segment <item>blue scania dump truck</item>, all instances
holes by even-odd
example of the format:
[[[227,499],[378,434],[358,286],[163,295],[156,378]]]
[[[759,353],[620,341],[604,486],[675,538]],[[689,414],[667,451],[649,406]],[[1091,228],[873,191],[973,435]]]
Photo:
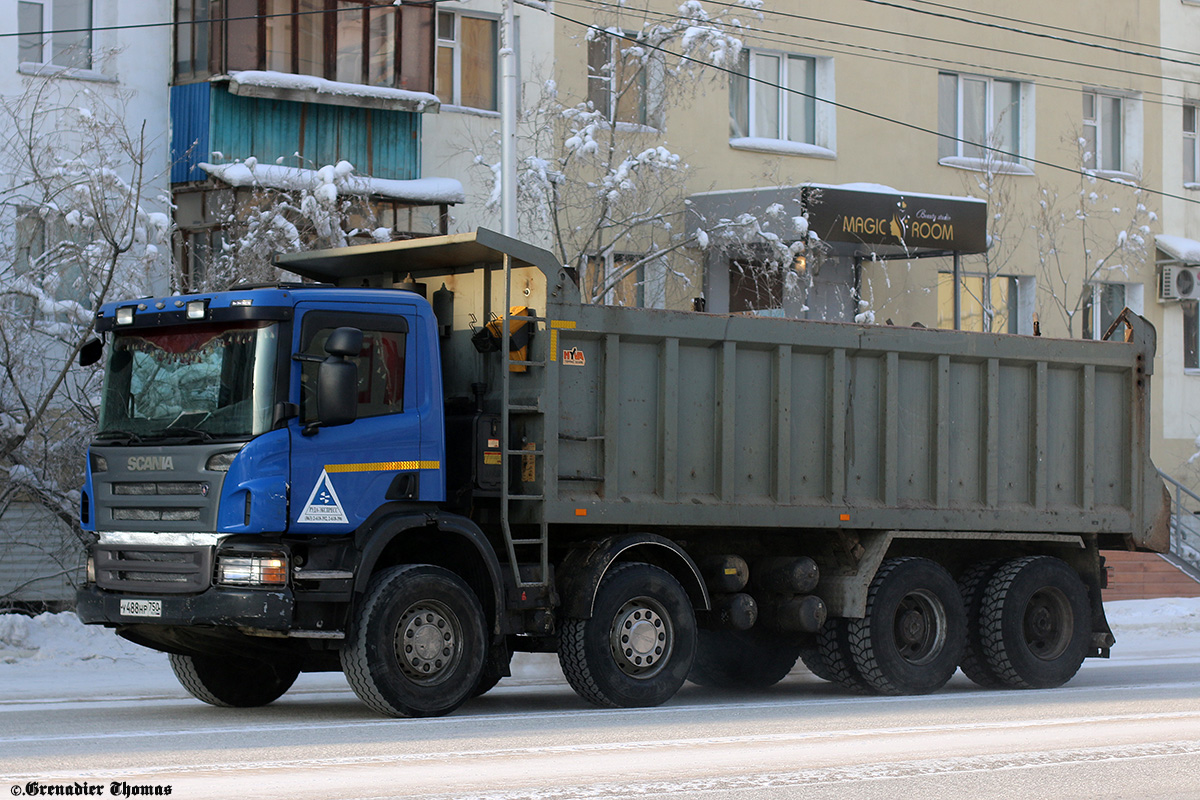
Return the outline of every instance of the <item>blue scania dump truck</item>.
[[[557,652],[567,680],[585,700],[606,707],[650,706],[668,701],[686,680],[716,688],[764,688],[784,678],[800,659],[815,674],[857,691],[902,695],[935,691],[959,668],[984,687],[1058,687],[1115,643],[1102,607],[1103,549],[1167,549],[1167,493],[1148,456],[1154,329],[1127,310],[1102,342],[586,305],[572,275],[543,250],[483,229],[473,233],[290,255],[277,263],[307,281],[106,304],[97,314],[100,336],[81,358],[106,370],[99,427],[91,444],[80,517],[93,536],[78,615],[166,654],[188,692],[214,706],[258,706],[282,696],[301,672],[341,670],[360,699],[385,716],[445,715],[506,676],[513,651]]]

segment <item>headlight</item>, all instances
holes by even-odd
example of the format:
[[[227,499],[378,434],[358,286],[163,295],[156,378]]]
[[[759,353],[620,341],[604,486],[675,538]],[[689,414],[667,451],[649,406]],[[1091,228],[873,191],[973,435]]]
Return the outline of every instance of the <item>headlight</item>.
[[[86,584],[96,584],[96,574],[94,556],[89,552],[86,559]]]
[[[228,471],[234,459],[237,455],[238,451],[229,451],[231,452],[217,453],[210,457],[206,462],[205,469],[209,471],[224,472]]]
[[[281,552],[247,553],[243,552],[232,552],[227,554],[218,554],[217,561],[216,576],[218,584],[242,586],[283,586],[287,584],[288,561],[286,554]]]
[[[93,473],[107,472],[108,468],[107,460],[101,455],[94,453],[89,454],[90,460],[90,466]]]
[[[134,320],[135,307],[131,306],[123,306],[116,309],[115,320],[117,325],[131,325]]]

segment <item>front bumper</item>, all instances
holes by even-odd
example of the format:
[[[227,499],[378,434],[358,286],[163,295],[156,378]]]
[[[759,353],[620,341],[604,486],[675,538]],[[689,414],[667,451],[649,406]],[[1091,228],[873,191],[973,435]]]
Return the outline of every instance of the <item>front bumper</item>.
[[[103,590],[92,583],[76,592],[76,613],[85,624],[103,624],[111,626],[146,625],[179,626],[212,625],[286,632],[292,627],[295,601],[290,590],[253,589],[214,586],[201,593],[185,595],[142,593],[120,593]],[[121,599],[147,599],[161,601],[162,614],[157,617],[131,616],[120,614]]]

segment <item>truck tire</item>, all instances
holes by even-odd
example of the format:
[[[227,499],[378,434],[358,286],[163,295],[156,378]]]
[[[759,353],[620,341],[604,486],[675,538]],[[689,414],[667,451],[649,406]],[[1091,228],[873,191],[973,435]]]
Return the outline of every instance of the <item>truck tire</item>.
[[[670,700],[686,680],[695,656],[697,635],[694,611],[685,591],[676,579],[661,568],[643,563],[622,563],[614,566],[599,584],[590,619],[565,619],[561,628],[558,653],[562,670],[572,688],[584,699],[600,707],[652,707]]]
[[[852,658],[849,642],[849,620],[841,618],[829,618],[817,634],[817,641],[813,667],[809,668],[817,675],[836,684],[843,689],[858,694],[870,694],[874,689],[864,680]]]
[[[833,675],[822,655],[819,645],[814,640],[813,644],[803,646],[800,651],[800,659],[806,669],[816,677],[822,680],[833,682]]]
[[[987,662],[1003,685],[1014,688],[1053,688],[1063,685],[1075,675],[1087,654],[1091,636],[1091,608],[1087,588],[1077,573],[1062,560],[1047,556],[1032,556],[1013,560],[1002,566],[989,583],[984,597],[981,614],[983,647]]]
[[[183,687],[195,698],[214,706],[243,708],[263,706],[279,698],[290,688],[298,676],[300,670],[277,662],[209,656],[197,656],[169,654],[169,662],[173,672]]]
[[[966,615],[966,635],[964,651],[959,665],[964,675],[980,687],[987,688],[996,688],[1004,685],[991,666],[984,651],[982,636],[982,610],[983,600],[990,580],[1004,563],[1004,560],[990,560],[973,564],[958,580]]]
[[[944,568],[929,559],[907,557],[884,561],[869,588],[865,618],[849,622],[849,644],[854,663],[865,682],[878,692],[889,695],[926,694],[942,687],[957,669],[965,643],[965,613],[958,585]]]
[[[722,690],[763,689],[771,687],[783,679],[793,668],[800,654],[800,645],[775,632],[767,632],[755,628],[745,631],[719,630],[699,630],[696,654],[688,679],[698,685]]]
[[[392,717],[425,717],[445,715],[473,696],[482,674],[486,645],[484,615],[478,598],[462,578],[443,568],[430,565],[407,565],[388,568],[373,576],[341,650],[341,664],[352,690],[373,710]]]

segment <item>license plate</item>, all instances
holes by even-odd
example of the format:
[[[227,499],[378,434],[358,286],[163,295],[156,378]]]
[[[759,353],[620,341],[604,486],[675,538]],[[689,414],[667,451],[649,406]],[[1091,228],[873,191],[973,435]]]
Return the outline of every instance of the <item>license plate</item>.
[[[120,613],[122,616],[158,618],[162,616],[162,606],[161,601],[157,600],[139,599],[122,599],[120,602]]]

